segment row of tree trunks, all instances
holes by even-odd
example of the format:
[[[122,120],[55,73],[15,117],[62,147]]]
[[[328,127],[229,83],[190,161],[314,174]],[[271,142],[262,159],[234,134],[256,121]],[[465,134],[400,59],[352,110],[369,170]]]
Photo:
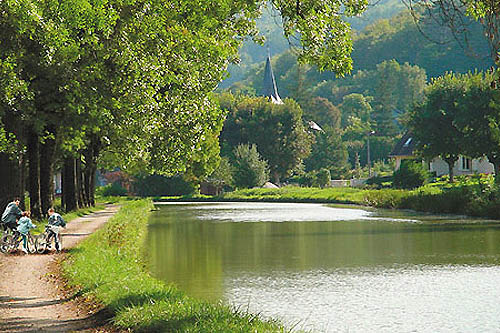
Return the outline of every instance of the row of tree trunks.
[[[47,214],[48,208],[53,207],[54,195],[55,191],[54,186],[54,165],[56,149],[56,142],[55,137],[49,137],[45,139],[45,141],[40,148],[40,191],[42,214]],[[55,136],[55,131],[52,131],[54,134]]]
[[[95,176],[97,169],[97,165],[86,158],[86,163],[82,163],[82,158],[67,157],[64,161],[62,176],[62,189],[63,195],[62,200],[62,204],[66,211],[69,211],[84,207],[95,206]]]
[[[25,165],[22,156],[17,157],[13,157],[6,153],[0,153],[0,173],[3,177],[0,177],[0,208],[4,208],[10,202],[18,196],[21,200],[21,208],[24,209],[25,205],[23,192],[25,188]]]
[[[30,200],[30,209],[32,217],[36,219],[40,219],[42,215],[41,207],[40,192],[40,149],[39,138],[37,133],[33,131],[29,131],[27,139],[27,154],[29,166],[28,181],[28,189]]]
[[[77,206],[76,188],[77,190],[76,179],[76,159],[73,157],[67,157],[64,161],[63,167],[62,178],[62,184],[63,204],[66,212],[77,209],[78,205]]]

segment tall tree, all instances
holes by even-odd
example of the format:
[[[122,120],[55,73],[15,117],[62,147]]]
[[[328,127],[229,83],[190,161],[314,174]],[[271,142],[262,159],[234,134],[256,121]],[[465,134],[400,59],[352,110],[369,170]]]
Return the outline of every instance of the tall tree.
[[[494,165],[496,182],[500,183],[500,92],[496,89],[492,88],[491,84],[494,74],[490,72],[488,73],[471,73],[460,76],[460,80],[464,81],[467,85],[467,91],[457,103],[459,107],[459,113],[456,119],[456,123],[464,134],[465,142],[463,146],[464,154],[469,157],[478,158],[487,157],[489,161]]]
[[[229,112],[221,136],[222,143],[234,147],[240,144],[256,144],[258,150],[264,159],[268,161],[272,180],[278,184],[282,177],[290,175],[293,170],[300,166],[302,162],[309,154],[313,137],[307,132],[302,120],[302,111],[298,104],[292,100],[286,99],[282,105],[270,103],[266,98],[243,97],[228,108]]]
[[[452,74],[448,74],[444,76],[436,79],[426,88],[425,95],[425,100],[416,106],[410,113],[409,127],[417,141],[417,147],[425,158],[431,159],[439,156],[447,163],[449,168],[450,182],[454,182],[454,173],[453,168],[460,155],[464,153],[465,140],[464,134],[456,121],[460,112],[460,105],[467,90],[467,83],[459,77]]]
[[[300,2],[255,0],[191,1],[164,2],[152,0],[109,0],[97,3],[89,0],[22,0],[0,2],[0,41],[1,99],[8,107],[0,109],[1,115],[14,113],[30,131],[29,160],[34,207],[50,205],[49,187],[46,180],[54,162],[52,156],[74,156],[82,162],[81,154],[86,155],[82,172],[95,170],[94,162],[99,160],[100,150],[106,150],[108,159],[125,169],[142,168],[168,174],[186,170],[193,161],[211,159],[199,157],[202,153],[191,148],[200,146],[206,137],[215,134],[223,116],[209,95],[226,74],[228,64],[237,60],[237,52],[242,40],[248,36],[257,38],[255,22],[263,6],[269,5],[281,12],[286,37],[300,39],[300,47],[296,49],[299,59],[316,63],[320,68],[343,74],[351,69],[350,53],[352,44],[349,25],[343,21],[343,17],[356,15],[366,7],[366,0],[337,0]],[[35,149],[40,144],[49,144],[52,139],[60,143],[55,154],[47,153],[43,156]],[[39,203],[35,188],[40,181],[38,174],[40,158],[44,161],[42,195],[44,204]],[[82,177],[70,171],[70,162],[66,160],[65,184],[74,184],[68,177]],[[66,204],[73,208],[72,198],[78,193],[70,193]],[[90,155],[86,153],[88,144],[93,146]],[[65,186],[67,192],[75,187]]]

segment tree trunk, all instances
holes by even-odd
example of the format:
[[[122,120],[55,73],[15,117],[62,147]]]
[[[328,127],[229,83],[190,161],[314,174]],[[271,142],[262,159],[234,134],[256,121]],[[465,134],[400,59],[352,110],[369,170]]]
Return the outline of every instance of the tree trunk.
[[[18,196],[19,196],[21,200],[20,203],[20,207],[23,211],[26,210],[26,198],[25,194],[26,190],[26,175],[27,171],[26,158],[23,153],[23,155],[19,156],[19,161],[18,165],[19,171],[19,192]]]
[[[36,219],[40,219],[41,217],[40,187],[40,155],[39,148],[40,148],[38,135],[34,131],[30,131],[28,136],[27,147],[27,153],[29,170],[28,179],[29,177],[28,185],[28,189],[30,197],[30,206],[31,216]]]
[[[2,212],[8,203],[12,201],[16,197],[21,197],[23,192],[24,192],[21,186],[21,177],[22,171],[20,167],[20,160],[12,157],[5,153],[0,153],[0,174],[2,175],[0,178],[0,208]]]
[[[81,158],[78,158],[75,160],[76,164],[76,185],[77,203],[79,208],[82,208],[86,206],[84,199],[83,188],[83,182],[82,165]]]
[[[95,166],[91,168],[90,177],[89,188],[90,194],[90,198],[89,196],[91,206],[95,206],[95,195],[96,183],[96,179],[97,165],[95,165]]]
[[[492,163],[494,167],[495,176],[494,180],[496,184],[500,184],[500,159],[498,160],[489,158],[490,163]]]
[[[84,177],[85,196],[89,205],[95,206],[95,180],[97,168],[97,160],[100,152],[101,144],[101,140],[97,135],[93,135],[90,139],[89,144],[87,148],[83,153],[85,158]]]
[[[54,171],[53,167],[54,163],[56,147],[56,143],[55,139],[47,138],[44,144],[41,145],[40,174],[40,189],[41,201],[42,213],[45,217],[48,209],[53,206],[54,192]]]
[[[458,155],[457,157],[454,157],[444,158],[444,161],[448,164],[449,170],[449,182],[452,183],[454,182],[454,171],[453,169],[455,164],[458,159]]]
[[[77,205],[76,168],[75,157],[68,157],[64,160],[63,173],[63,191],[65,210],[67,212],[72,211],[77,209]]]

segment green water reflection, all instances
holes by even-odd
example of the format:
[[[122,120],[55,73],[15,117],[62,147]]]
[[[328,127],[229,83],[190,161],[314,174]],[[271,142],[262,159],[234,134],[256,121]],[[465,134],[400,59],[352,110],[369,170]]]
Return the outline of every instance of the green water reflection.
[[[454,220],[450,218],[420,215],[404,212],[370,212],[353,209],[346,214],[342,208],[303,204],[210,204],[178,204],[161,205],[150,221],[148,237],[148,261],[155,276],[168,282],[172,282],[191,295],[212,300],[224,299],[225,281],[246,275],[257,276],[322,270],[355,269],[420,265],[498,265],[500,261],[500,223],[484,221]],[[307,220],[307,214],[312,214],[311,222]],[[343,220],[335,220],[341,214]]]

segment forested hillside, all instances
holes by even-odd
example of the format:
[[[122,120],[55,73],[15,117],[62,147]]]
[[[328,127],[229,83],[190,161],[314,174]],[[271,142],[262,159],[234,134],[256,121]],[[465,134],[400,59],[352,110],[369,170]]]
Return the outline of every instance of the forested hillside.
[[[405,118],[413,103],[422,99],[425,86],[429,79],[450,72],[465,72],[488,69],[493,65],[487,42],[483,37],[481,25],[471,21],[470,35],[479,37],[465,41],[462,36],[455,36],[447,29],[422,15],[417,25],[411,12],[402,5],[401,0],[386,0],[371,8],[362,17],[351,19],[352,26],[364,29],[354,34],[353,73],[342,78],[336,78],[332,72],[321,72],[311,65],[298,65],[297,58],[284,39],[279,37],[279,31],[272,28],[277,16],[268,16],[262,20],[264,34],[268,32],[273,68],[280,96],[284,98],[289,97],[297,101],[303,109],[305,119],[314,121],[331,130],[330,142],[323,147],[332,147],[334,140],[338,151],[347,149],[351,168],[358,164],[367,165],[366,134],[373,132],[371,157],[373,161],[387,159],[397,137],[405,131]],[[234,93],[259,96],[262,91],[264,65],[263,61],[267,55],[266,48],[247,44],[241,49],[242,63],[238,70],[230,69],[234,76],[219,87],[227,87]],[[333,126],[334,121],[319,117],[315,109],[324,104],[340,112],[340,124]],[[311,164],[319,157],[314,154],[305,163],[306,169],[316,169]],[[330,170],[345,170],[344,165],[339,165],[338,160],[330,163]],[[382,18],[392,14],[396,14],[390,18]]]
[[[230,65],[229,69],[230,77],[220,84],[220,88],[227,88],[233,83],[241,80],[245,77],[247,72],[252,70],[253,66],[264,61],[267,55],[267,45],[270,45],[270,50],[273,55],[281,54],[290,48],[289,43],[283,35],[283,30],[281,24],[281,18],[277,12],[266,7],[262,17],[258,20],[257,25],[261,35],[266,38],[266,45],[261,45],[249,39],[244,44],[240,50],[240,58],[241,60],[239,65]],[[360,31],[364,29],[367,25],[371,24],[380,19],[387,19],[407,8],[400,0],[369,0],[370,4],[367,10],[361,16],[345,19],[350,23],[353,30]]]

